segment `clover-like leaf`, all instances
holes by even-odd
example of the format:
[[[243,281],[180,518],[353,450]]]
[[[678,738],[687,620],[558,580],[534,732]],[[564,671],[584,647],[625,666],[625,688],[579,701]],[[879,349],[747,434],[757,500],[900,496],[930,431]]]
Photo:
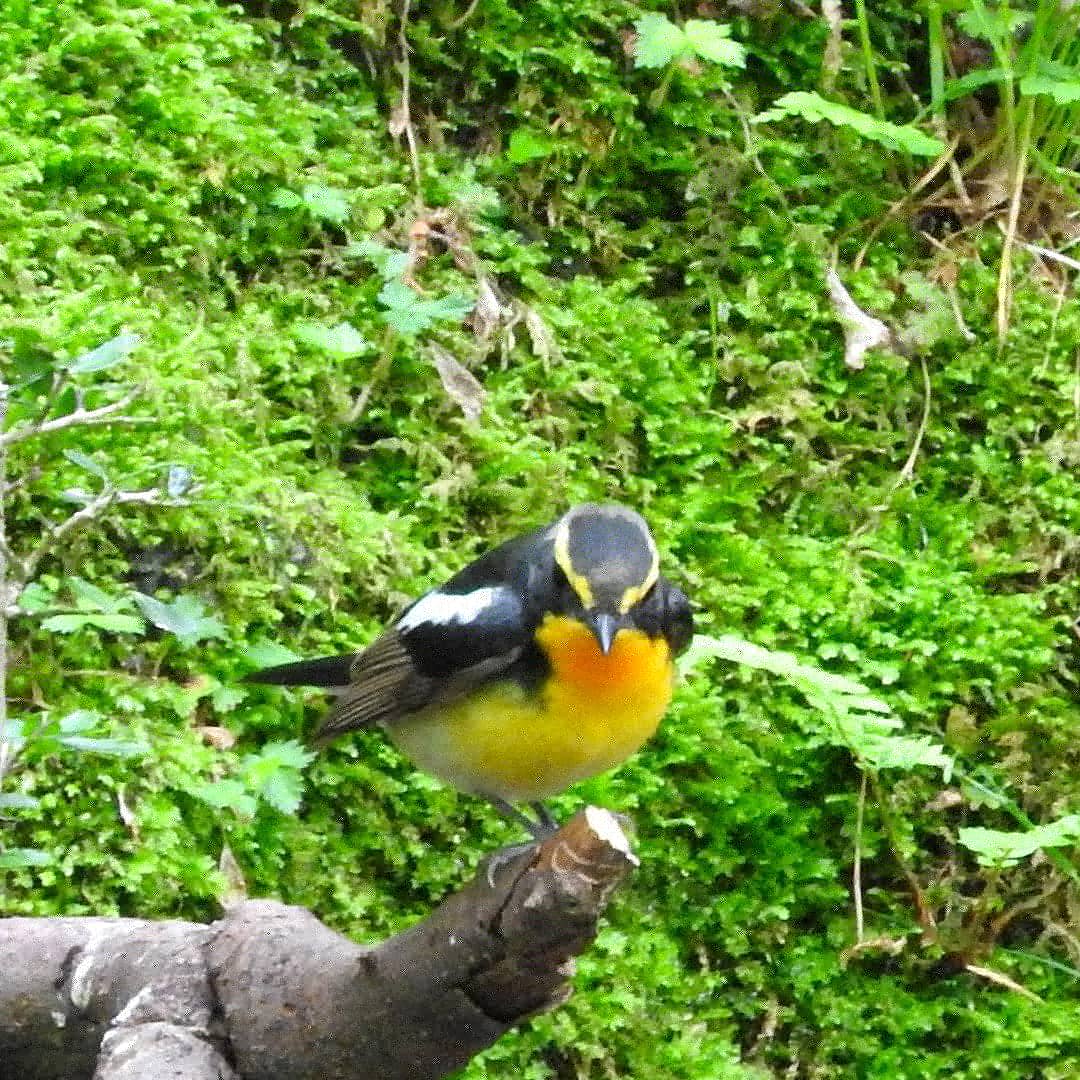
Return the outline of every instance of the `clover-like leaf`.
[[[189,645],[208,638],[225,638],[227,634],[225,626],[214,616],[205,615],[205,604],[190,595],[181,595],[171,602],[164,602],[146,594],[135,592],[134,599],[145,616],[153,625],[175,635],[183,644]]]
[[[141,339],[139,335],[132,333],[124,333],[77,357],[64,365],[69,373],[74,374],[96,373],[108,369],[126,358],[138,344]]]
[[[293,334],[298,340],[314,349],[333,354],[342,358],[350,358],[369,350],[371,346],[361,333],[346,320],[329,327],[322,324],[311,322],[303,322],[294,327]]]

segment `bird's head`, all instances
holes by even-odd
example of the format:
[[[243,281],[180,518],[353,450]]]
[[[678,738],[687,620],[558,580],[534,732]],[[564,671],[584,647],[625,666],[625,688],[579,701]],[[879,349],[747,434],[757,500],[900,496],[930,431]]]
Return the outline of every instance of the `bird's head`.
[[[655,584],[659,571],[658,551],[647,524],[637,513],[622,505],[585,503],[572,508],[555,524],[554,543],[555,560],[583,613],[583,621],[590,627],[604,655],[609,653],[618,630],[630,624],[629,614]]]

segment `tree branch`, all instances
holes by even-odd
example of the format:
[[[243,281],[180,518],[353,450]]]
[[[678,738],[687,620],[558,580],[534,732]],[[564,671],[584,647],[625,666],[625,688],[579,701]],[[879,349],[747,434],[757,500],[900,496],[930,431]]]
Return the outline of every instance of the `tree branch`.
[[[573,957],[590,943],[611,892],[637,862],[613,814],[590,806],[540,846],[496,857],[491,882],[486,869],[421,923],[374,947],[359,946],[321,924],[310,912],[271,901],[244,901],[211,926],[126,919],[73,918],[0,920],[0,1056],[5,1074],[28,1080],[114,1080],[147,1075],[260,1080],[337,1080],[369,1075],[385,1080],[434,1080],[452,1073],[523,1019],[566,1000]]]
[[[89,426],[108,423],[133,423],[148,422],[149,418],[116,415],[136,398],[141,392],[141,387],[136,387],[115,401],[95,409],[87,410],[80,405],[71,413],[50,420],[26,422],[15,426],[8,431],[0,433],[0,449],[37,436],[75,426]]]
[[[161,490],[157,487],[138,491],[124,491],[108,487],[77,511],[55,526],[47,528],[35,548],[25,558],[18,560],[8,551],[12,573],[6,599],[6,610],[10,612],[22,589],[34,576],[41,561],[54,550],[60,541],[83,525],[99,517],[113,505],[136,504],[156,504],[161,502]]]

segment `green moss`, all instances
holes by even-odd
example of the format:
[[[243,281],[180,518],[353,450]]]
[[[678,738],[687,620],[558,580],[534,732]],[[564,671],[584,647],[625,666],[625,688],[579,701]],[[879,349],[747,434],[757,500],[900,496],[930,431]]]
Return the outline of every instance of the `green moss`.
[[[152,484],[180,465],[198,482],[186,506],[115,509],[100,528],[74,535],[43,572],[204,601],[228,634],[185,646],[173,634],[47,633],[29,616],[13,624],[12,707],[25,718],[89,707],[153,747],[145,761],[65,754],[27,760],[8,783],[42,800],[4,825],[4,842],[51,852],[53,864],[4,876],[6,912],[213,917],[225,882],[215,868],[227,843],[255,894],[301,903],[359,938],[379,938],[416,920],[512,832],[485,809],[419,776],[374,734],[336,745],[307,769],[303,806],[291,817],[260,800],[252,817],[207,803],[203,785],[243,776],[244,755],[303,734],[321,700],[239,685],[266,642],[311,655],[364,643],[402,603],[488,546],[585,498],[622,497],[643,508],[708,632],[733,632],[866,680],[916,730],[942,736],[970,772],[1038,821],[1075,808],[1080,778],[1074,730],[1077,531],[1075,364],[1080,315],[1023,284],[1005,351],[992,339],[994,269],[971,261],[960,271],[958,294],[975,341],[953,334],[927,281],[933,268],[902,224],[885,229],[847,285],[868,310],[929,336],[930,417],[911,481],[896,487],[924,409],[919,361],[872,353],[864,371],[848,370],[822,277],[833,244],[847,266],[891,198],[893,163],[834,132],[755,128],[749,157],[738,110],[819,82],[823,27],[815,20],[737,21],[752,64],[728,92],[723,73],[676,72],[660,101],[656,73],[632,69],[622,40],[641,8],[621,2],[507,4],[425,5],[409,27],[424,200],[458,236],[458,259],[437,242],[415,273],[431,298],[473,289],[479,269],[521,318],[486,339],[449,320],[416,337],[387,336],[378,275],[347,244],[373,236],[404,251],[416,213],[409,160],[386,130],[399,93],[397,25],[385,4],[312,3],[280,25],[259,5],[9,2],[0,47],[0,334],[24,375],[129,330],[144,341],[107,379],[143,384],[135,426],[56,433],[13,454],[10,533],[20,550],[71,509],[62,494],[88,477],[62,450],[79,448],[130,487]],[[844,954],[854,941],[851,878],[858,776],[848,756],[826,742],[804,702],[763,676],[716,666],[682,689],[658,740],[624,768],[561,799],[564,813],[588,797],[634,816],[643,864],[580,968],[574,1000],[499,1044],[466,1072],[470,1077],[1060,1077],[1078,1053],[1075,980],[1041,960],[1076,964],[1046,928],[1069,918],[1076,882],[1046,861],[993,882],[955,844],[960,824],[1011,825],[1008,813],[970,789],[959,806],[933,810],[942,779],[930,773],[884,778],[895,838],[871,798],[862,841],[867,933],[903,942],[901,951]],[[481,420],[470,425],[442,389],[426,348],[435,339],[466,364],[487,391]],[[1044,997],[1039,1007],[971,975],[948,974],[948,952],[962,946]],[[372,348],[333,353],[298,339],[297,326],[349,322]],[[942,926],[938,943],[926,945],[894,845],[923,884]],[[898,57],[909,17],[891,7],[875,16],[875,40]],[[1004,908],[1043,895],[992,951],[986,924]],[[515,162],[505,152],[520,129],[550,140],[549,150]],[[361,417],[346,419],[384,351],[388,364]],[[240,736],[235,748],[213,749],[202,733],[220,725]],[[17,389],[14,418],[29,414],[44,383]],[[84,378],[90,405],[111,398],[103,378]],[[529,335],[524,306],[546,327],[554,349]]]

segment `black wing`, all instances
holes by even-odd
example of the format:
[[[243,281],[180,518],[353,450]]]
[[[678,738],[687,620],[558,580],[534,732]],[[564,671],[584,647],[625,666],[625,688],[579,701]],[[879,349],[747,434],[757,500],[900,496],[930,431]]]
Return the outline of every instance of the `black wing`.
[[[452,701],[515,666],[532,648],[536,617],[523,602],[533,578],[553,567],[548,526],[507,542],[479,557],[443,585],[419,598],[367,649],[359,653],[287,664],[250,675],[249,681],[281,685],[315,685],[343,689],[313,737],[320,744],[348,731],[378,725],[389,725],[430,705]]]
[[[510,586],[497,585],[456,593],[436,589],[413,604],[400,619],[352,662],[349,683],[320,726],[315,737],[320,743],[352,729],[376,725],[388,725],[428,706],[451,701],[512,667],[532,643],[532,628],[528,625],[521,600]]]

